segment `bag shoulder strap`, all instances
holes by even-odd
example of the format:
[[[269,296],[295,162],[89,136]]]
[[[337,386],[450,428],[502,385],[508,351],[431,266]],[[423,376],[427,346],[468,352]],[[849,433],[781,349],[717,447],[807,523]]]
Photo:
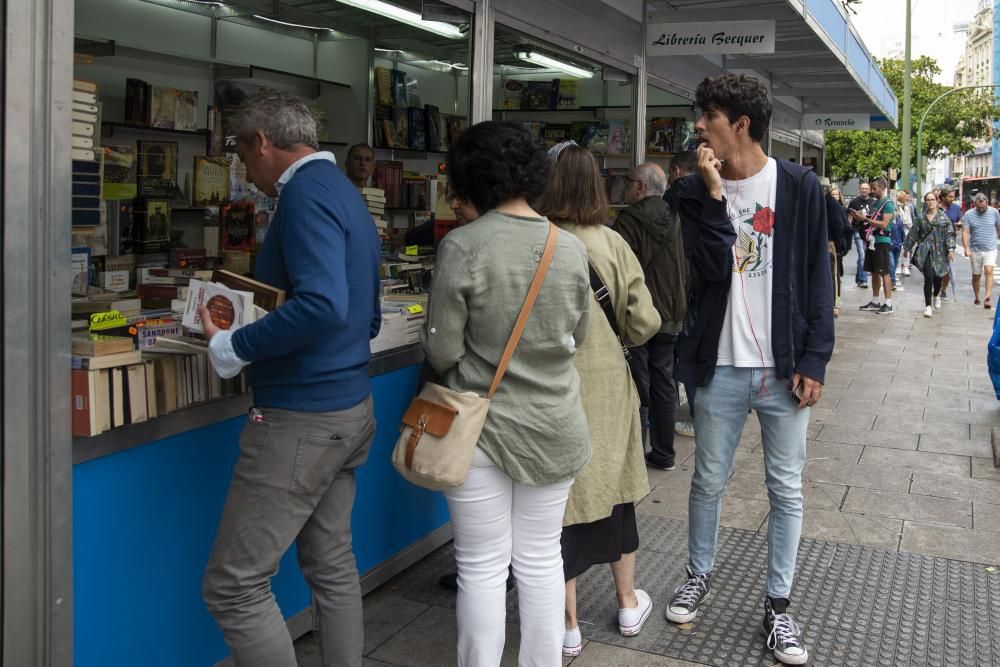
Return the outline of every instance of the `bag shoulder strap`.
[[[488,399],[492,399],[505,373],[511,358],[517,346],[533,307],[554,254],[559,229],[550,222],[548,237],[540,260],[531,284],[516,321],[512,332],[498,366],[487,396]]]
[[[612,304],[609,290],[592,264],[588,262],[591,287],[599,304],[603,311],[613,332],[617,338],[621,347],[626,360],[630,359],[631,354],[626,344],[619,328],[615,311]]]

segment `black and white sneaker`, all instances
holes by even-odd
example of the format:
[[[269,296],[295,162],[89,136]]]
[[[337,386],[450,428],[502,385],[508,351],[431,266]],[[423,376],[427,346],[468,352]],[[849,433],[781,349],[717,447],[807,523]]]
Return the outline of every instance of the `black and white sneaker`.
[[[801,639],[801,629],[792,617],[786,612],[790,600],[783,598],[765,598],[764,611],[763,630],[767,637],[767,646],[773,653],[776,660],[783,664],[792,665],[802,665],[807,663],[809,658],[808,652]]]
[[[882,304],[880,308],[877,310],[877,314],[890,314],[894,312],[894,307],[888,304]]]
[[[865,311],[877,311],[881,308],[881,304],[874,301],[870,301],[870,302],[860,307],[860,310]]]
[[[688,580],[675,590],[675,594],[666,610],[666,618],[670,621],[676,623],[687,623],[693,620],[697,615],[700,605],[710,597],[710,583],[711,573],[699,575],[694,574],[689,564],[687,568]]]

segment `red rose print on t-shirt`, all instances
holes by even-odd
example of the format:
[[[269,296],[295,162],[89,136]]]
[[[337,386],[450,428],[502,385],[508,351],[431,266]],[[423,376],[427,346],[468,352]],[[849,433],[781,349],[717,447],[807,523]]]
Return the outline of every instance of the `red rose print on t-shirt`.
[[[758,203],[756,206],[756,212],[753,217],[753,227],[754,231],[761,233],[767,236],[771,236],[774,225],[774,211],[768,207],[761,207]]]

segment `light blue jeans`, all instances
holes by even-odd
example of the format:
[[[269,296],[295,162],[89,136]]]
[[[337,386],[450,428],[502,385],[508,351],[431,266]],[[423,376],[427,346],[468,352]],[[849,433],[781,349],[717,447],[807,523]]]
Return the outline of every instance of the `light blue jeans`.
[[[799,408],[787,385],[778,379],[773,368],[742,368],[718,366],[709,385],[698,388],[695,398],[695,469],[689,497],[689,561],[696,574],[708,573],[714,568],[722,497],[749,410],[757,411],[762,430],[766,483],[770,505],[768,528],[768,559],[767,594],[772,597],[790,597],[803,514],[803,506],[801,478],[806,459],[806,438],[810,410]]]
[[[858,232],[855,232],[853,237],[857,258],[856,283],[867,283],[868,279],[868,275],[864,269],[865,241]]]

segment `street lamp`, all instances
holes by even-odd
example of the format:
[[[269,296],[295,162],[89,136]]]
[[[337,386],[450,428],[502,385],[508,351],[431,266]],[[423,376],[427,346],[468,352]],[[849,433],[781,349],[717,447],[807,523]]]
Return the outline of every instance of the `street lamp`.
[[[930,103],[923,113],[918,127],[917,138],[917,151],[916,162],[917,182],[915,185],[916,195],[915,199],[921,202],[923,177],[922,170],[922,132],[927,115],[934,106],[945,97],[964,90],[995,88],[1000,87],[1000,84],[992,84],[989,85],[963,86],[947,91],[939,96]],[[909,164],[903,165],[904,170],[909,170]]]

